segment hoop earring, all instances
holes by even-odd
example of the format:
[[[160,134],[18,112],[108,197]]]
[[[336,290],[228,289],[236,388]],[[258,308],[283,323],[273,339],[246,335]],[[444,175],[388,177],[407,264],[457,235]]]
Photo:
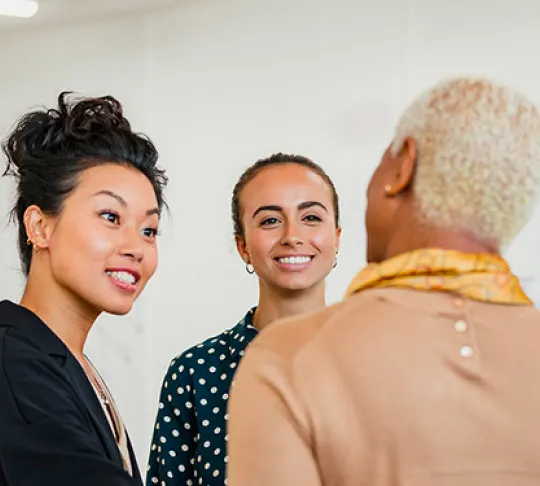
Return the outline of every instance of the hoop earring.
[[[336,268],[338,263],[337,254],[334,260],[334,263],[332,267],[332,269]]]
[[[254,268],[250,263],[246,262],[246,264],[245,269],[248,274],[252,275],[254,272]]]

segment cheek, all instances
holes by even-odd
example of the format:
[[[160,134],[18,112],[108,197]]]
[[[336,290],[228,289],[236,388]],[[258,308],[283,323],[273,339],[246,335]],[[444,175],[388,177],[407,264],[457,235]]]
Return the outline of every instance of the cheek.
[[[111,237],[112,235],[102,232],[101,235],[98,233],[84,237],[86,251],[87,251],[89,256],[99,259],[108,257],[114,250],[115,244],[114,238]]]
[[[265,258],[271,249],[279,239],[275,233],[271,231],[266,231],[258,229],[258,230],[253,231],[246,235],[247,249],[252,259]]]
[[[79,240],[79,244],[84,247],[89,257],[93,257],[99,259],[108,257],[114,250],[116,246],[116,237],[115,230],[102,227],[93,231],[88,231],[87,229],[77,228],[80,230],[77,236]]]
[[[317,247],[321,254],[330,258],[334,258],[336,250],[337,242],[336,230],[333,224],[331,226],[319,229],[312,235],[311,240],[312,244]]]
[[[145,252],[143,263],[146,277],[147,275],[147,280],[151,278],[154,274],[157,269],[159,259],[157,246],[153,246],[148,248]]]
[[[69,267],[78,267],[76,268],[86,267],[90,270],[92,262],[100,263],[105,262],[114,250],[115,246],[113,231],[102,227],[97,227],[85,224],[81,221],[58,226],[50,242],[51,257],[58,262],[64,262]]]

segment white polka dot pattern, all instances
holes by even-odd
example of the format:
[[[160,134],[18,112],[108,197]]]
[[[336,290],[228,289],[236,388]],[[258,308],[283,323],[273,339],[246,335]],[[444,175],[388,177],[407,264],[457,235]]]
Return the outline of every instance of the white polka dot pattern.
[[[251,309],[235,327],[188,350],[174,359],[171,363],[163,382],[147,472],[147,484],[163,486],[226,486],[227,442],[227,405],[231,383],[246,347],[257,335],[257,331],[252,325],[252,316],[255,309]]]

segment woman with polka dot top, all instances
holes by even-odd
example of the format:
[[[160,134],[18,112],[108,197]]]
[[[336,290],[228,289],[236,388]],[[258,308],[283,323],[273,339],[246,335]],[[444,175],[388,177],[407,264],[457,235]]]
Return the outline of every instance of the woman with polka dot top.
[[[312,311],[325,305],[325,278],[335,265],[340,237],[338,195],[331,180],[321,167],[305,157],[278,153],[256,162],[243,173],[233,190],[232,213],[237,250],[245,263],[247,274],[256,274],[259,281],[259,301],[257,306],[249,310],[237,325],[189,349],[172,360],[163,382],[147,472],[147,484],[163,486],[222,486],[226,484],[227,444],[227,406],[231,382],[247,346],[260,331],[278,319]]]

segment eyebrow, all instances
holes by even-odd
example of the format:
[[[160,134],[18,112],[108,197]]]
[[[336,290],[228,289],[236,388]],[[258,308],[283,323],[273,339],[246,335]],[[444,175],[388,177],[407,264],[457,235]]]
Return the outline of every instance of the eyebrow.
[[[326,206],[320,202],[316,201],[307,201],[300,203],[297,207],[298,210],[302,210],[307,209],[313,207],[321,207],[324,211],[328,212]],[[252,217],[254,218],[257,214],[263,211],[270,211],[283,212],[283,208],[278,205],[264,205],[266,206],[261,206],[255,210]]]
[[[127,207],[128,205],[124,198],[114,192],[110,190],[101,190],[92,195],[94,197],[104,195],[111,197],[117,200],[123,207]],[[159,208],[155,207],[150,209],[146,211],[146,216],[156,215],[160,218],[161,212]]]

